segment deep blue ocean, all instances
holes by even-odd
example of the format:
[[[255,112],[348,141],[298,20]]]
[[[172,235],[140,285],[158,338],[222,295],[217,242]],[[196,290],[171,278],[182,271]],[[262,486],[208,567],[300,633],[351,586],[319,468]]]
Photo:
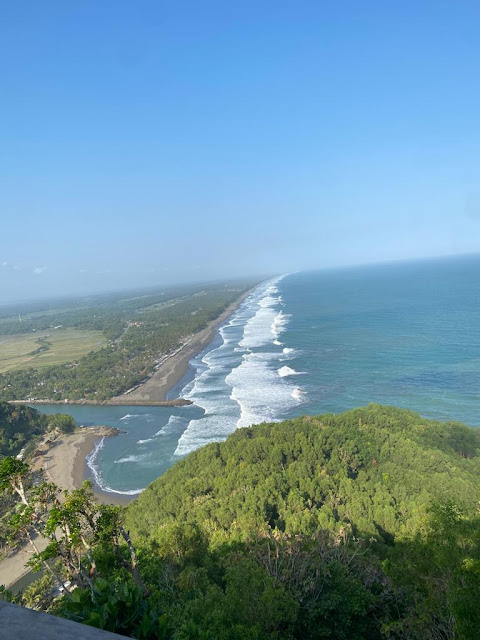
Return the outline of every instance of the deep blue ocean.
[[[238,427],[300,415],[341,411],[374,402],[409,408],[433,419],[462,421],[473,426],[480,425],[479,405],[480,387],[480,257],[472,257],[290,274],[273,278],[256,289],[222,328],[207,349],[191,361],[190,370],[170,395],[181,395],[192,400],[194,405],[172,409],[160,407],[65,407],[82,425],[105,424],[123,429],[127,433],[101,441],[88,461],[93,475],[103,490],[134,495],[180,458],[206,443],[225,438]],[[45,408],[48,412],[59,411],[56,406]]]

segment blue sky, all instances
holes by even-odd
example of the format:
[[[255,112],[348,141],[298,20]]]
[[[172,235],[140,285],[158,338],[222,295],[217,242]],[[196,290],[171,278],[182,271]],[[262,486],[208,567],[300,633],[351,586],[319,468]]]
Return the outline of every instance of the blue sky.
[[[0,26],[1,117],[0,122],[0,301],[171,282],[480,251],[480,43],[480,5],[476,2],[352,2],[292,1],[190,2],[17,0],[3,5]]]

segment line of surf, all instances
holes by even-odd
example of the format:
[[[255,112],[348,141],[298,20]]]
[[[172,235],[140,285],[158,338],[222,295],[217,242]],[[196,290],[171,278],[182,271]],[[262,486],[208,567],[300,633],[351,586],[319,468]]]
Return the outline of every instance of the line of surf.
[[[114,493],[122,495],[139,495],[145,488],[126,490],[119,490],[111,488],[104,480],[99,468],[97,464],[96,465],[97,458],[104,446],[105,440],[105,436],[101,440],[96,443],[93,450],[86,458],[87,465],[91,471],[96,483],[103,492]]]
[[[191,420],[180,438],[174,456],[182,456],[207,443],[224,439],[237,428],[265,421],[275,421],[290,408],[302,401],[303,390],[294,386],[279,373],[279,367],[275,365],[285,359],[286,354],[293,358],[293,348],[283,347],[279,339],[290,321],[291,316],[284,312],[284,303],[277,286],[285,276],[279,276],[261,285],[247,298],[239,309],[220,330],[222,343],[203,355],[197,366],[197,373],[189,388],[182,393],[205,411],[204,418]]]

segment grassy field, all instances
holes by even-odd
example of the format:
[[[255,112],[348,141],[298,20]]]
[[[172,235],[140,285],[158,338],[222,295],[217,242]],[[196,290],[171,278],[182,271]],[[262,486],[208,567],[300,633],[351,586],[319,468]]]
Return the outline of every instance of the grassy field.
[[[33,333],[4,336],[0,336],[0,373],[12,370],[18,370],[33,367],[37,369],[70,361],[76,360],[90,351],[95,350],[103,346],[106,342],[104,335],[98,331],[67,329],[41,331]]]

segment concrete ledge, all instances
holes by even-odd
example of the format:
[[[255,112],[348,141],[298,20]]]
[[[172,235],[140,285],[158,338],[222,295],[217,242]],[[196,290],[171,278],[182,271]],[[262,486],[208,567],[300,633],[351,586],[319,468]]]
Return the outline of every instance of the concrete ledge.
[[[4,601],[0,601],[0,640],[117,640],[127,637],[98,629],[71,621],[21,607]]]

